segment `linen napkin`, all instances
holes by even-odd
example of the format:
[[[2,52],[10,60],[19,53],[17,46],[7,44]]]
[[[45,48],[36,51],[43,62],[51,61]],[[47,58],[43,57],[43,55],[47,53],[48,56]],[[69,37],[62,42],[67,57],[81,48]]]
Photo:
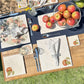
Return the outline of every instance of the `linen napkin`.
[[[49,50],[52,56],[55,60],[56,62],[56,66],[60,65],[59,64],[59,46],[60,48],[59,44],[60,40],[58,37],[54,42],[51,38],[49,41],[49,45],[47,46],[49,46]]]

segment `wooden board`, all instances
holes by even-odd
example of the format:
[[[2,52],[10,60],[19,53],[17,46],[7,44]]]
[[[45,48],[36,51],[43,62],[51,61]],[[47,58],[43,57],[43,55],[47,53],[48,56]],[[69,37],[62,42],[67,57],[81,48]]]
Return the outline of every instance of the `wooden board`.
[[[2,63],[3,68],[4,76],[5,81],[15,80],[16,79],[28,77],[38,75],[47,73],[54,72],[67,69],[73,68],[81,66],[84,66],[84,34],[77,35],[79,36],[80,43],[81,45],[80,46],[70,47],[70,51],[72,59],[73,65],[73,66],[65,68],[64,68],[53,70],[42,72],[37,72],[36,68],[36,64],[34,58],[33,59],[34,54],[28,56],[24,56],[26,69],[27,73],[28,74],[16,76],[14,77],[6,78],[5,75],[4,67],[3,56],[5,56],[9,54],[10,55],[11,54],[15,54],[16,52],[16,55],[19,51],[19,47],[18,49],[15,49],[7,51],[1,53]],[[33,50],[36,46],[37,48],[37,44],[34,44],[33,46]]]
[[[24,9],[18,9],[18,5],[16,1],[17,0],[1,0],[0,3],[0,14],[6,14],[12,12],[10,11],[14,11],[14,13],[17,12],[24,11]]]
[[[14,11],[14,13],[25,11],[24,7],[23,9],[18,9],[18,5],[16,1],[17,0],[0,0],[0,14],[6,14],[12,12],[10,11]],[[61,2],[67,1],[71,1],[69,0],[58,0],[59,4]],[[28,1],[30,0],[26,0]],[[39,6],[38,8],[40,8]],[[50,4],[49,3],[49,5],[50,5]],[[47,6],[47,5],[46,4],[46,6]]]

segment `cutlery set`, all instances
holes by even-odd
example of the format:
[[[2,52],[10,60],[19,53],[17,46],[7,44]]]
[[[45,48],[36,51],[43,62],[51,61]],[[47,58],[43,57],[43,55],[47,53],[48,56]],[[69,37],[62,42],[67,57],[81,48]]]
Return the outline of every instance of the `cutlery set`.
[[[34,51],[34,57],[36,64],[37,72],[40,72],[41,70],[41,68],[39,59],[39,55],[38,48],[35,48]],[[61,42],[59,38],[58,40],[58,45],[56,46],[57,50],[56,48],[55,52],[56,50],[55,55],[54,57],[56,61],[57,59],[56,63],[59,67],[59,61],[60,51],[59,53],[60,49],[60,42]]]

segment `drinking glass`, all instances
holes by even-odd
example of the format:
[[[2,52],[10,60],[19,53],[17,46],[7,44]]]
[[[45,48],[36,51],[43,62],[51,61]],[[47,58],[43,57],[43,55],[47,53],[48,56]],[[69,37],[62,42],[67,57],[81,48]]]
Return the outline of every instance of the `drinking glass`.
[[[37,12],[34,6],[33,7],[33,2],[29,1],[29,6],[31,9],[32,10],[28,10],[28,13],[32,16],[36,16],[37,14]]]

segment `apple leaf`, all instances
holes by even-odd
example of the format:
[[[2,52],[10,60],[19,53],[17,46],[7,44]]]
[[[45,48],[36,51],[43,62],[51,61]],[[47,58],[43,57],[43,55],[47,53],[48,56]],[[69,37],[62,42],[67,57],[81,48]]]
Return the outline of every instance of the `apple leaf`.
[[[68,57],[66,57],[66,59],[71,59]]]
[[[70,61],[66,61],[67,66],[68,65],[71,64]]]
[[[11,73],[11,71],[8,71],[7,73],[8,77]]]
[[[12,71],[12,75],[14,75],[14,73],[16,72]]]

